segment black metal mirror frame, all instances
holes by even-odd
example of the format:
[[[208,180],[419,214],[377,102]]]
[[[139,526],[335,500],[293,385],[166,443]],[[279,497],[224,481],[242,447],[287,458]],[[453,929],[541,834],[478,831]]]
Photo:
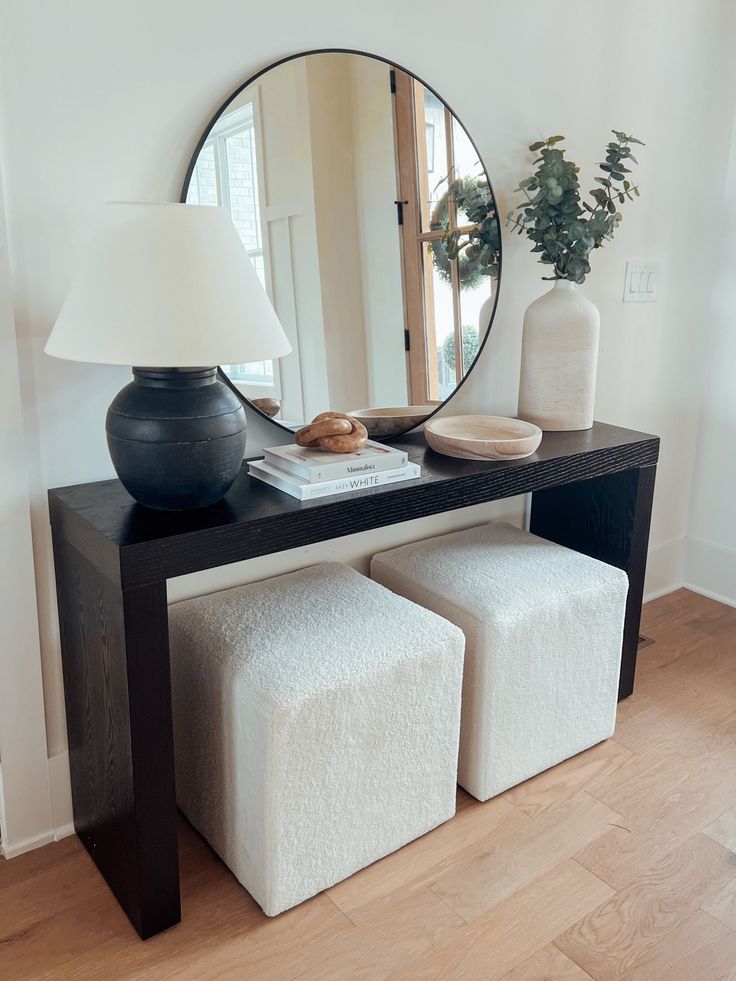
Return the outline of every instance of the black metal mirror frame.
[[[268,72],[293,60],[319,54],[351,54],[374,59],[406,73],[417,80],[447,108],[462,127],[478,156],[478,161],[482,165],[494,203],[496,198],[487,168],[475,142],[460,118],[442,96],[430,85],[409,69],[385,57],[354,49],[340,48],[325,48],[297,52],[269,64],[254,74],[229,95],[211,118],[197,144],[187,169],[180,198],[180,203],[185,203],[193,173],[200,153],[212,129],[228,106],[247,88]],[[476,356],[451,394],[425,417],[425,421],[431,418],[452,400],[475,368],[489,337],[497,309],[502,271],[503,249],[501,231],[499,222],[499,267],[488,326],[480,343]],[[295,431],[263,413],[246,398],[231,381],[222,368],[218,367],[219,379],[230,388],[244,405],[283,431],[291,434]],[[384,442],[400,437],[416,427],[409,426],[403,430],[381,438]]]

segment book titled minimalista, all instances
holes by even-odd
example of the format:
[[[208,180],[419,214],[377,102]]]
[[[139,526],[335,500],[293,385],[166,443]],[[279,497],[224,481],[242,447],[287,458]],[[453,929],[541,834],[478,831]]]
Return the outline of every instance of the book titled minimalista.
[[[286,473],[264,461],[249,462],[249,475],[254,477],[302,501],[385,485],[419,477],[421,473],[421,466],[408,462],[398,468],[317,483],[313,483]]]
[[[292,474],[309,483],[320,483],[325,481],[356,476],[362,476],[396,469],[408,463],[408,457],[405,451],[368,440],[363,448],[355,453],[343,454],[326,452],[320,449],[313,449],[293,444],[264,448],[265,463],[282,471]]]

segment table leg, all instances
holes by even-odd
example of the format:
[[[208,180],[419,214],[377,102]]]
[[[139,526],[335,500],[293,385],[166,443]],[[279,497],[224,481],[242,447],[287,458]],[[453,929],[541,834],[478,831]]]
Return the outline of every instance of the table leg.
[[[148,938],[180,921],[180,908],[166,586],[165,581],[129,590],[122,590],[58,534],[53,535],[75,829],[142,939]]]
[[[656,467],[639,468],[536,492],[532,496],[530,531],[535,534],[623,569],[629,577],[629,589],[626,610],[619,691],[619,699],[626,698],[633,692],[650,523]]]

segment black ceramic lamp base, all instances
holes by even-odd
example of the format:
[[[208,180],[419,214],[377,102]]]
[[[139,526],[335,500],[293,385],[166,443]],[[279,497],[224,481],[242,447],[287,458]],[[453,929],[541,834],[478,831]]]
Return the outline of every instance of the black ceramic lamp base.
[[[108,410],[106,421],[107,442],[114,467],[123,485],[135,500],[147,507],[166,510],[182,510],[206,507],[222,499],[238,476],[244,456],[246,441],[246,419],[243,405],[232,391],[217,379],[217,368],[133,368],[134,380],[119,392]]]

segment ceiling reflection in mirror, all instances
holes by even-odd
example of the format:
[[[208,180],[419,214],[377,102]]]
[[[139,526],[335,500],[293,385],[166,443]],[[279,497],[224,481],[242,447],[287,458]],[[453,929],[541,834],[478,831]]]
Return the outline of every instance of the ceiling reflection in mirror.
[[[267,69],[235,95],[217,117],[197,151],[183,195],[188,203],[226,207],[293,346],[292,352],[281,360],[221,366],[241,394],[277,423],[294,429],[327,409],[357,414],[375,437],[409,430],[451,396],[471,367],[490,327],[498,285],[501,252],[498,222],[489,180],[471,139],[446,104],[415,77],[374,57],[353,53],[331,52],[300,56]]]

